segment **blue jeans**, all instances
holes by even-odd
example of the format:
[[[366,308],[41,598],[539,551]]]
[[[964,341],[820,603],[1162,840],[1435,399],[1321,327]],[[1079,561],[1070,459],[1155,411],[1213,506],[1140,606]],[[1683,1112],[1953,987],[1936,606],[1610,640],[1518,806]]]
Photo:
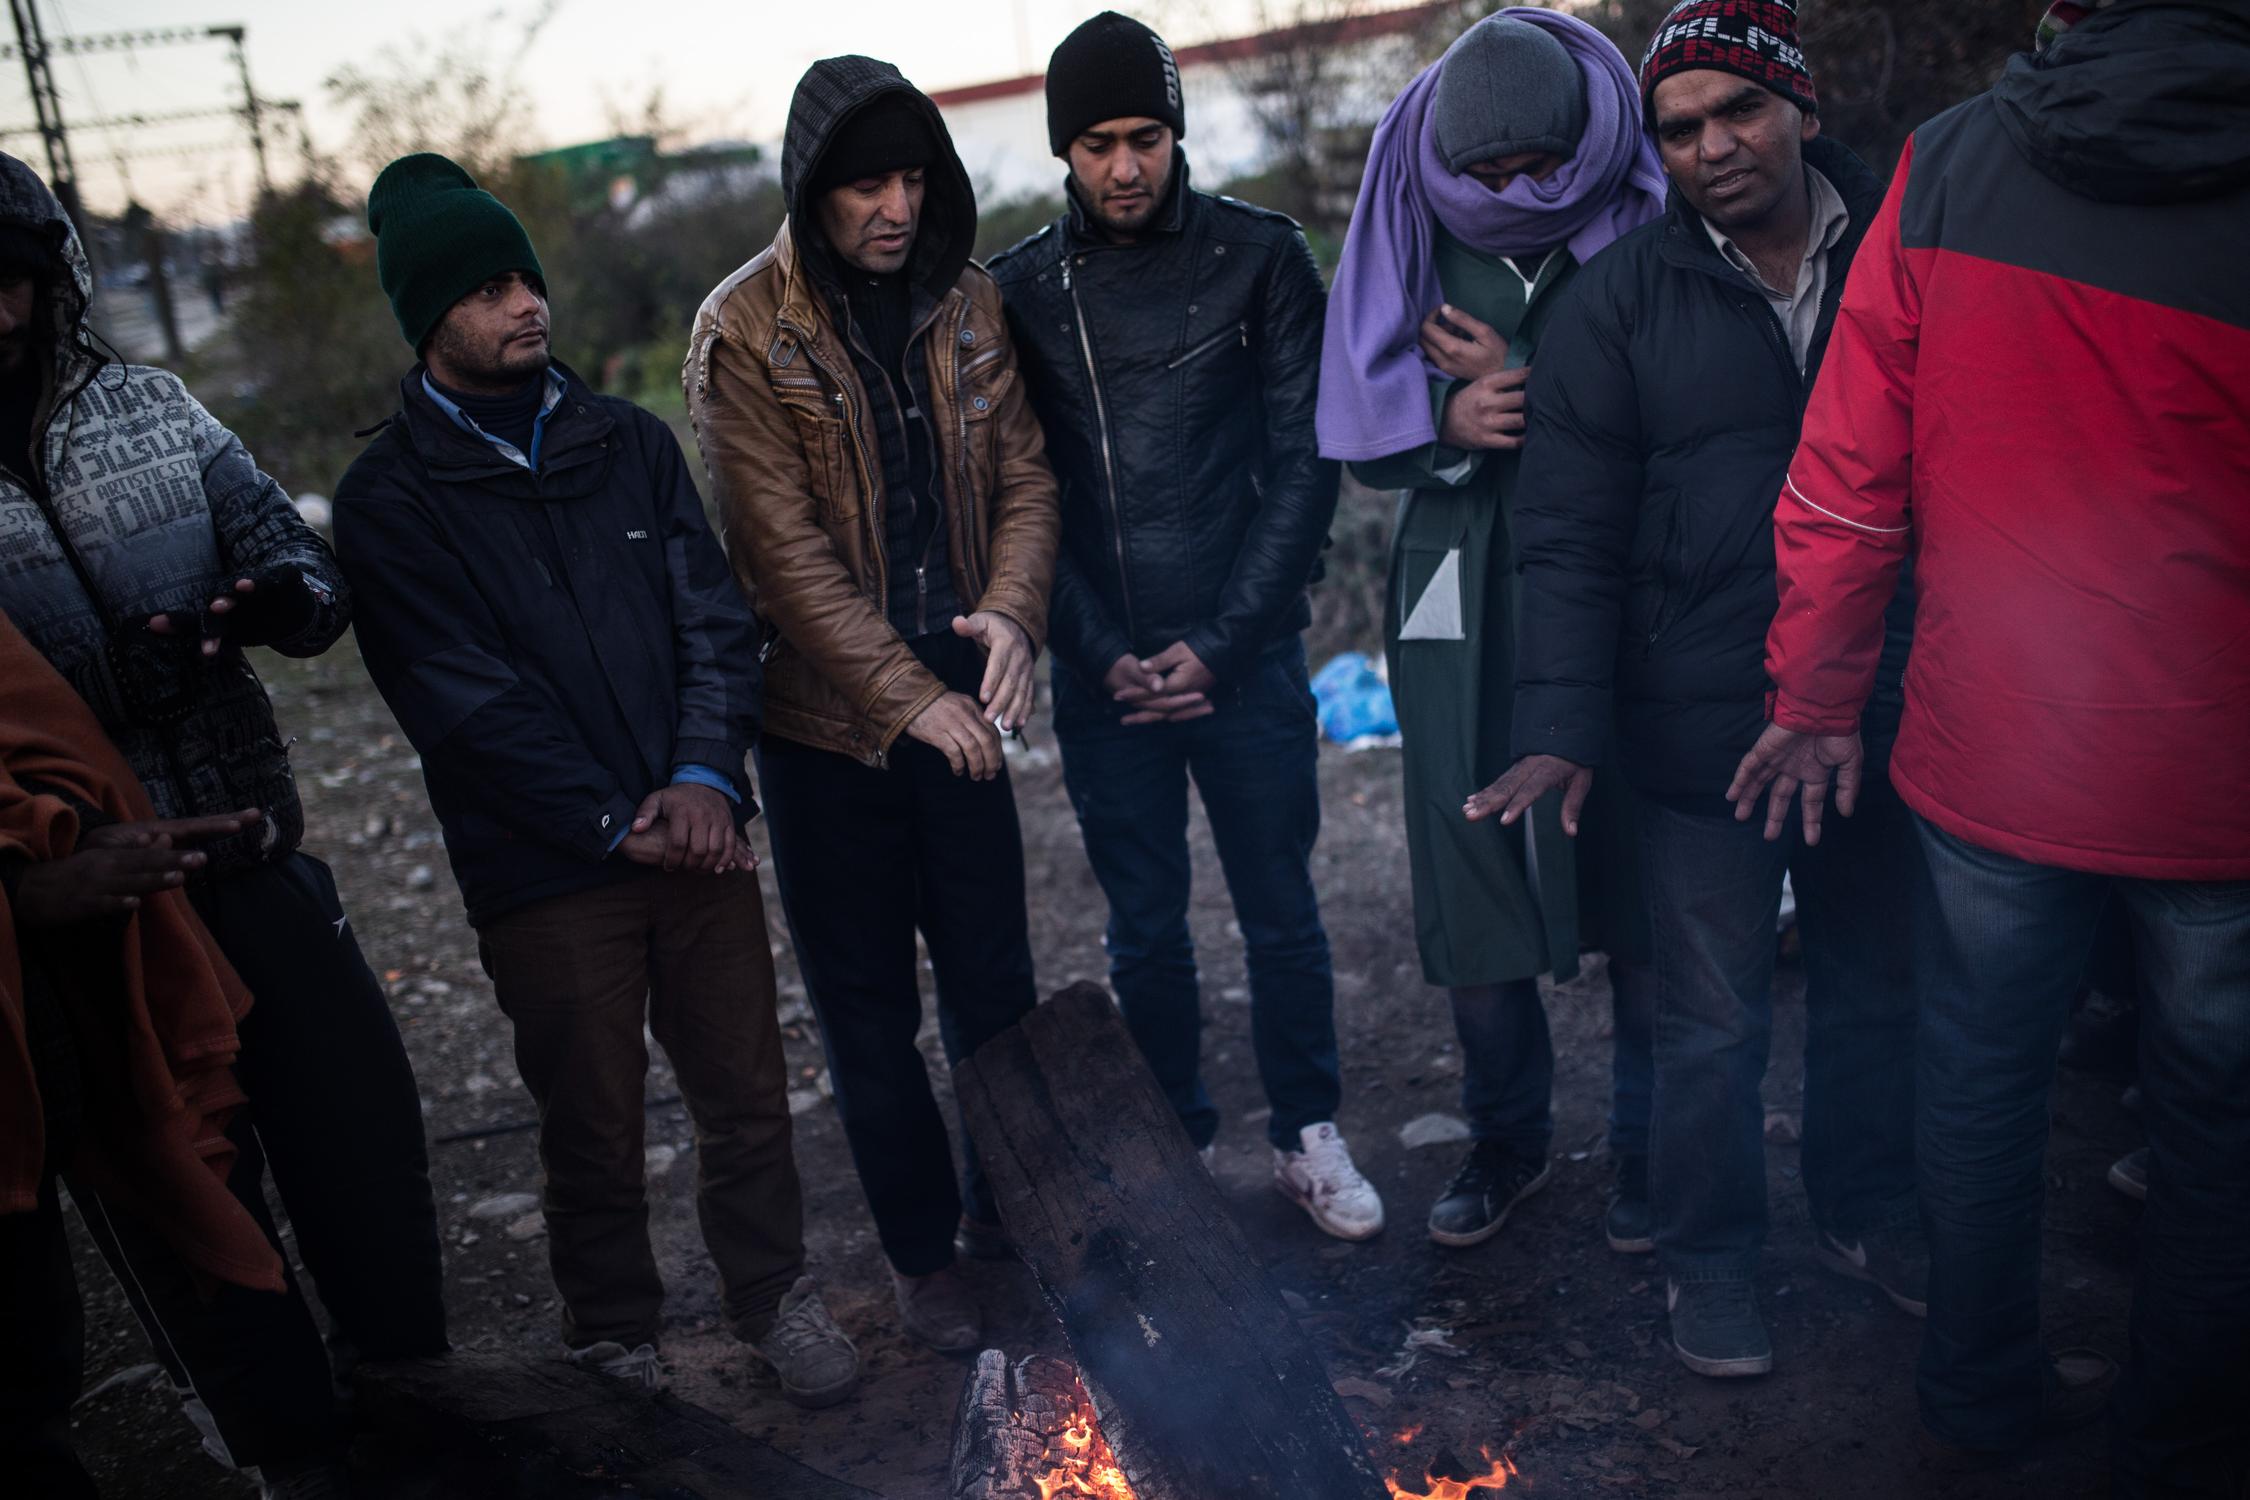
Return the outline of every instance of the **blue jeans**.
[[[1923,1006],[1919,1077],[1922,1192],[1932,1257],[1928,1324],[1917,1378],[1923,1420],[1941,1437],[1970,1447],[2009,1448],[2027,1441],[2037,1428],[2044,1368],[2038,1323],[2041,1226],[2050,1083],[2071,1000],[2111,893],[2127,907],[2141,964],[2141,1083],[2151,1162],[2130,1331],[2130,1358],[2115,1406],[2114,1484],[2119,1495],[2234,1494],[2250,1470],[2250,1438],[2238,1408],[2250,1384],[2250,882],[2204,883],[2117,879],[2028,863],[1968,844],[1924,821],[1919,827],[1936,895]]]
[[[1760,819],[1738,823],[1720,801],[1690,808],[1647,798],[1643,805],[1643,844],[1657,982],[1650,1168],[1656,1244],[1667,1275],[1678,1280],[1745,1279],[1755,1274],[1767,1224],[1761,1083],[1768,1063],[1779,897],[1785,871],[1795,891],[1808,982],[1802,1165],[1813,1224],[1846,1240],[1914,1218],[1913,1110],[1915,995],[1909,938],[1913,908],[1926,885],[1910,818],[1874,762],[1854,818],[1828,817],[1819,847],[1806,847],[1794,817],[1784,838],[1768,842]]]
[[[1502,1140],[1522,1153],[1544,1156],[1552,1138],[1553,1051],[1544,1005],[1535,979],[1527,978],[1496,985],[1456,988],[1447,992],[1463,1055],[1462,1106],[1474,1139]],[[1646,1155],[1653,1079],[1651,1049],[1655,983],[1652,967],[1612,958],[1609,965],[1614,1027],[1609,1142],[1613,1156]]]
[[[1055,667],[1056,727],[1066,782],[1090,862],[1110,906],[1106,936],[1111,982],[1125,1020],[1162,1088],[1198,1148],[1215,1137],[1219,1115],[1200,1079],[1200,993],[1188,915],[1191,879],[1187,793],[1191,776],[1205,808],[1246,948],[1254,1053],[1272,1110],[1268,1134],[1277,1148],[1298,1149],[1302,1127],[1333,1119],[1341,1096],[1330,953],[1308,864],[1321,820],[1316,770],[1317,728],[1302,644],[1294,639],[1262,655],[1241,681],[1217,689],[1215,713],[1184,722],[1124,726],[1120,707],[1058,660]]]

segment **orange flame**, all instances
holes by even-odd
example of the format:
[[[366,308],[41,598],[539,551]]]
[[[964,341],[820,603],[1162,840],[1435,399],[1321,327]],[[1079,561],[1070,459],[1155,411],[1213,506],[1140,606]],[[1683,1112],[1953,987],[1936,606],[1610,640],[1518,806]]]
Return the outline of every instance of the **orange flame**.
[[[1090,1497],[1094,1500],[1138,1500],[1128,1480],[1115,1462],[1114,1455],[1098,1431],[1091,1410],[1081,1406],[1058,1435],[1066,1453],[1066,1463],[1034,1478],[1041,1500],[1078,1496]]]
[[[1426,1424],[1415,1423],[1393,1434],[1393,1439],[1397,1444],[1402,1446],[1411,1445],[1420,1435]]]
[[[1427,1491],[1407,1490],[1394,1475],[1386,1481],[1390,1496],[1395,1500],[1472,1500],[1475,1490],[1496,1490],[1506,1488],[1511,1477],[1520,1472],[1505,1454],[1495,1458],[1487,1449],[1482,1454],[1490,1467],[1485,1474],[1465,1479],[1440,1478],[1425,1472],[1424,1481],[1432,1485]]]

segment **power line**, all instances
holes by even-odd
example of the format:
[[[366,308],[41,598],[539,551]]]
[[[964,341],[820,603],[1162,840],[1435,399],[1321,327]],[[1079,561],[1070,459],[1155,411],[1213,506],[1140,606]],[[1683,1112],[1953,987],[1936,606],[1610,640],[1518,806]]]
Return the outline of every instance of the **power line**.
[[[180,123],[221,119],[242,119],[247,112],[241,104],[172,111],[152,114],[132,114],[72,122],[71,129],[81,131],[148,128]],[[0,127],[0,138],[37,134],[40,128],[35,124]],[[300,107],[299,101],[260,99],[261,110],[294,110]]]
[[[217,39],[239,39],[245,28],[238,25],[215,25],[200,27],[176,27],[80,36],[57,36],[36,44],[49,53],[67,55],[128,50],[144,47],[178,45]],[[0,45],[0,62],[20,56],[22,48],[15,45]]]

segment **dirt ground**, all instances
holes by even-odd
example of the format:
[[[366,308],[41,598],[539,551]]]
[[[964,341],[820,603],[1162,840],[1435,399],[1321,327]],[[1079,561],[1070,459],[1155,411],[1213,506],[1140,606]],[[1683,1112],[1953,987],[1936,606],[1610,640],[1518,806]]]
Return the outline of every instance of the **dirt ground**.
[[[1920,1328],[1869,1287],[1840,1279],[1812,1262],[1795,1144],[1778,1137],[1767,1148],[1772,1227],[1760,1294],[1776,1348],[1776,1372],[1762,1380],[1714,1382],[1687,1373],[1669,1352],[1654,1260],[1611,1253],[1599,1231],[1610,1167],[1601,1135],[1608,1062],[1606,982],[1595,972],[1553,991],[1558,1172],[1498,1238],[1466,1253],[1438,1249],[1421,1224],[1461,1147],[1404,1148],[1400,1125],[1431,1112],[1458,1114],[1459,1061],[1440,998],[1421,983],[1413,950],[1396,752],[1322,750],[1326,827],[1315,859],[1337,968],[1337,1013],[1347,1077],[1341,1125],[1390,1209],[1387,1232],[1361,1247],[1330,1241],[1271,1190],[1241,957],[1223,884],[1198,814],[1194,914],[1207,1006],[1206,1073],[1225,1115],[1217,1176],[1379,1450],[1412,1484],[1439,1452],[1508,1451],[1521,1472],[1509,1489],[1553,1497],[1629,1492],[1682,1497],[2082,1497],[2107,1491],[2101,1434],[2080,1433],[2012,1472],[1946,1483],[1918,1465],[1911,1377]],[[316,663],[263,662],[306,797],[310,848],[333,863],[363,949],[386,979],[421,1085],[447,1256],[455,1343],[541,1359],[557,1352],[557,1310],[536,1220],[472,1218],[479,1202],[538,1188],[530,1108],[471,942],[416,765],[347,642]],[[692,1130],[676,1104],[650,1110],[652,1228],[671,1292],[665,1350],[676,1391],[815,1467],[899,1500],[939,1496],[963,1364],[911,1345],[893,1330],[887,1278],[834,1112],[819,1089],[823,1064],[767,872],[813,1262],[836,1316],[861,1346],[866,1380],[856,1400],[822,1413],[787,1406],[726,1335],[692,1215]],[[2052,1344],[2091,1344],[2122,1356],[2137,1209],[2102,1182],[2108,1162],[2138,1142],[2112,1084],[2063,1075],[2050,1154],[2045,1301]],[[1031,750],[1012,761],[1035,903],[1031,927],[1043,991],[1102,974],[1103,904],[1081,850],[1044,723],[1033,724]],[[164,1384],[140,1375],[83,1400],[76,1433],[105,1495],[115,1500],[241,1496],[251,1487],[201,1457]],[[89,1309],[88,1389],[151,1361],[147,1345],[98,1259],[81,1243],[79,1265]],[[968,1267],[988,1310],[988,1342],[1016,1354],[1062,1346],[1026,1272],[1012,1264]],[[1801,1090],[1802,974],[1786,966],[1766,1103],[1786,1123]],[[1451,1348],[1400,1366],[1410,1331],[1441,1328]],[[649,1097],[674,1092],[659,1053]]]

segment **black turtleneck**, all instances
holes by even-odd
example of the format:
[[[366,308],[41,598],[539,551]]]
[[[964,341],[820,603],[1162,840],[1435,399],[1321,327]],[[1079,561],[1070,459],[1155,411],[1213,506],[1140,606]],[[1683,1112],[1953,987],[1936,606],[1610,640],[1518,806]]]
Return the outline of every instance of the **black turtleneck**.
[[[543,369],[518,390],[500,395],[481,395],[457,391],[431,374],[430,379],[436,390],[455,405],[485,433],[508,442],[529,458],[536,423],[547,389],[547,372]]]

